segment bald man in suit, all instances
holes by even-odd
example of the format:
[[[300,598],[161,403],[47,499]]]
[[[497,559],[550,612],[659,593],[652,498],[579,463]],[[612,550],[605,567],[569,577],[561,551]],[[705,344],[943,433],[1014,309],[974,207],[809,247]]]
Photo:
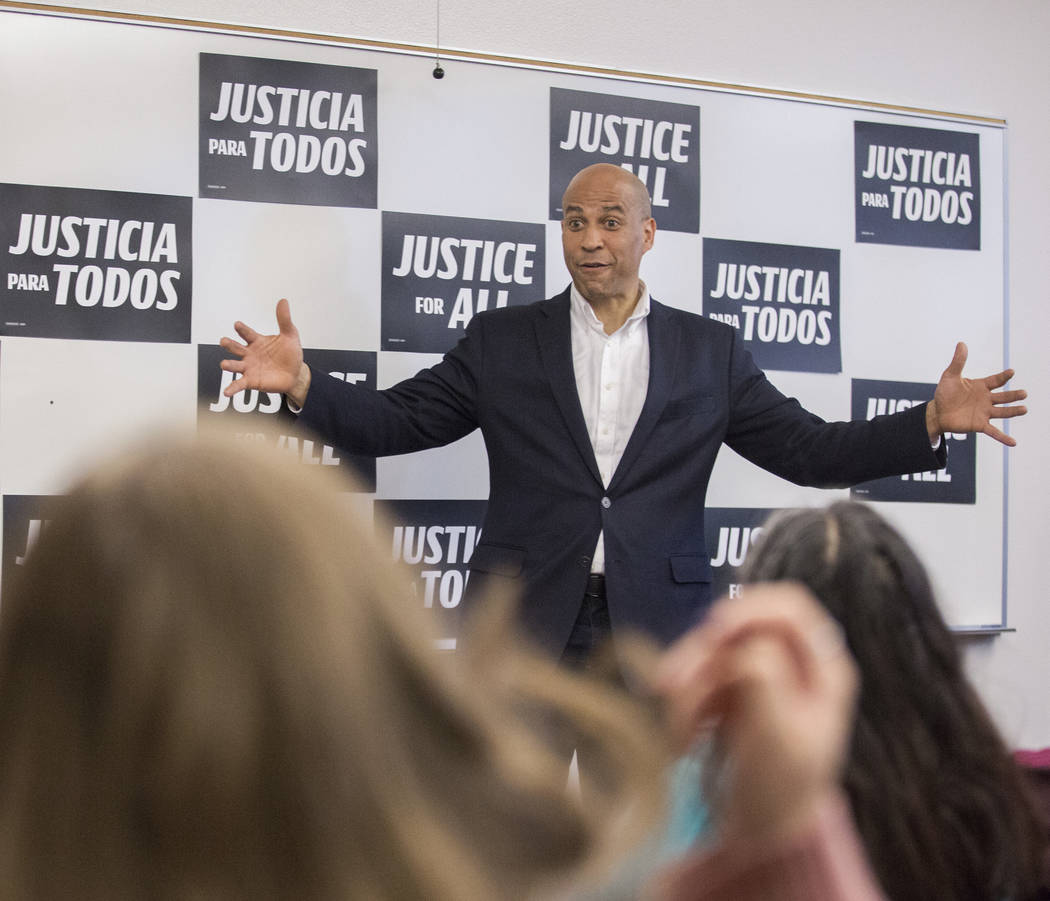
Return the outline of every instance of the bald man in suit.
[[[225,393],[251,388],[284,393],[304,425],[349,452],[378,456],[411,452],[450,443],[480,428],[489,459],[490,493],[480,541],[471,558],[472,575],[463,602],[468,610],[492,579],[511,582],[522,596],[521,621],[533,637],[553,655],[575,665],[585,661],[592,648],[617,630],[635,627],[668,644],[698,620],[711,602],[711,568],[704,544],[705,493],[718,450],[724,443],[760,467],[799,484],[834,488],[882,477],[942,468],[947,460],[941,433],[981,431],[1006,444],[1014,443],[990,421],[1023,414],[1024,391],[1001,391],[1012,371],[973,381],[962,377],[966,348],[960,344],[930,403],[869,421],[826,423],[777,390],[758,369],[733,327],[658,303],[638,275],[642,257],[653,245],[656,229],[645,187],[635,176],[611,164],[597,164],[578,172],[563,194],[563,253],[572,282],[562,294],[533,304],[478,313],[462,339],[438,364],[386,390],[375,391],[344,383],[306,365],[287,301],[277,303],[278,334],[263,336],[241,322],[234,324],[241,341],[223,337],[222,346],[234,356],[221,365],[239,376]]]

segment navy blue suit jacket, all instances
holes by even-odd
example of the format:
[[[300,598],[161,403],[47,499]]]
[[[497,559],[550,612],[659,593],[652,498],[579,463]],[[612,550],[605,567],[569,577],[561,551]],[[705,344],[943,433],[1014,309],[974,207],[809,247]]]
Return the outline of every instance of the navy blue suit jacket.
[[[649,318],[650,376],[644,408],[609,485],[602,485],[577,394],[570,339],[568,290],[555,297],[526,306],[482,312],[473,318],[460,342],[435,366],[383,392],[359,388],[315,371],[300,421],[330,441],[352,452],[378,456],[409,452],[449,443],[480,427],[489,457],[490,496],[464,605],[477,601],[482,580],[478,575],[515,580],[523,593],[522,623],[554,655],[563,650],[580,605],[599,531],[604,530],[607,596],[614,630],[634,626],[667,643],[696,622],[711,600],[711,570],[704,539],[705,493],[719,447],[724,443],[763,468],[799,484],[834,488],[884,476],[936,469],[944,465],[944,451],[932,451],[925,426],[925,405],[870,421],[827,423],[779,392],[758,369],[731,326],[652,302]]]

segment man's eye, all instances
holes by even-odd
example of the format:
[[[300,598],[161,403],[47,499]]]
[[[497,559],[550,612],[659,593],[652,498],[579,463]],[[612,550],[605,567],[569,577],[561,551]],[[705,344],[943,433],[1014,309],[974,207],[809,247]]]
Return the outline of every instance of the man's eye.
[[[606,227],[612,229],[620,227],[620,220],[613,218],[609,218],[605,220]]]

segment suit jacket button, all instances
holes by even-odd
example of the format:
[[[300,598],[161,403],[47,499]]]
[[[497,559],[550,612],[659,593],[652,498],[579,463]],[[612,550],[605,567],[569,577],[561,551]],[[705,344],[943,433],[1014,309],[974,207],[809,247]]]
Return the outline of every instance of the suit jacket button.
[[[582,567],[589,567],[591,561],[591,557],[584,555],[579,558],[579,565]]]
[[[609,509],[612,503],[610,499],[606,496],[601,499],[601,506],[605,509]]]

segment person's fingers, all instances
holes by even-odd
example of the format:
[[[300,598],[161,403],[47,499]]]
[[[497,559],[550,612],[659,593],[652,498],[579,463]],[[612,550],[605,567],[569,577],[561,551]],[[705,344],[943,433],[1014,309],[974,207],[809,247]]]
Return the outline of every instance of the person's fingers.
[[[237,377],[225,388],[223,390],[223,395],[227,397],[232,397],[245,389],[247,385],[243,377]]]
[[[689,742],[699,726],[710,700],[709,695],[721,685],[723,678],[720,671],[731,655],[732,645],[726,643],[726,627],[716,619],[709,618],[704,624],[693,629],[675,643],[661,658],[653,682],[653,689],[665,699],[672,733],[685,743]]]
[[[961,377],[962,372],[968,355],[967,345],[961,341],[957,343],[953,357],[945,371],[946,375]]]
[[[720,647],[727,649],[746,649],[757,644],[776,643],[790,664],[793,680],[806,687],[813,685],[818,654],[813,650],[816,639],[810,639],[810,633],[820,631],[822,635],[827,624],[805,626],[778,615],[757,617],[751,621],[740,625],[727,633]]]
[[[1001,372],[987,376],[981,380],[988,389],[992,390],[1000,387],[1006,384],[1015,374],[1013,369],[1008,369]]]
[[[259,333],[246,324],[240,321],[235,321],[234,326],[235,330],[246,344],[251,344],[260,337]]]
[[[1006,446],[1011,447],[1016,446],[1016,439],[1008,435],[989,423],[983,429],[983,433]]]
[[[653,682],[653,691],[664,699],[667,723],[671,733],[684,749],[691,743],[701,725],[701,712],[708,703],[708,694],[720,684],[716,670],[718,662],[711,659],[711,646],[720,630],[707,626],[695,628],[680,639],[661,658]]]
[[[657,690],[672,691],[680,690],[697,679],[708,658],[720,644],[733,641],[735,632],[742,639],[758,630],[786,628],[789,623],[817,625],[827,620],[827,615],[807,591],[799,585],[783,583],[774,586],[760,585],[749,586],[745,597],[723,599],[714,605],[705,621],[682,637],[663,655],[654,680]]]
[[[761,728],[769,736],[780,732],[783,739],[826,751],[831,758],[840,756],[859,682],[857,670],[838,629],[829,621],[819,628],[765,630],[754,633],[745,640],[726,647],[716,656],[718,664],[704,674],[713,682],[693,715],[698,723],[710,722],[716,729]],[[810,734],[800,734],[798,729],[815,729]]]
[[[989,414],[990,418],[1007,419],[1028,414],[1027,408],[1023,406],[1013,406],[1009,407],[999,408]]]
[[[716,640],[721,631],[721,626],[710,619],[701,625],[693,628],[682,636],[661,655],[653,675],[653,689],[660,692],[672,692],[696,681],[697,672],[703,665],[709,653],[709,649]]]
[[[794,691],[817,695],[825,692],[825,678],[850,681],[848,669],[844,674],[833,658],[841,657],[847,667],[851,664],[840,628],[805,588],[791,584],[748,586],[746,597],[720,601],[703,624],[684,636],[665,655],[655,687],[665,696],[671,732],[686,745],[706,724],[732,708],[736,694],[747,682],[733,672],[740,660],[746,661],[756,646],[775,647],[779,667]],[[767,650],[761,655],[770,667],[772,652]]]
[[[789,691],[796,683],[797,669],[794,651],[777,635],[767,632],[756,632],[744,640],[722,648],[706,674],[709,687],[696,713],[701,720],[717,720],[723,717],[741,713],[741,704],[756,699],[771,686],[781,693]]]
[[[755,626],[762,623],[776,623],[785,622],[803,627],[813,627],[830,620],[829,615],[808,589],[798,583],[788,582],[750,584],[740,596],[720,602],[712,611],[708,621],[718,624],[723,631],[729,632],[738,628]]]
[[[997,392],[990,395],[990,399],[992,403],[998,405],[1013,404],[1027,398],[1027,392],[1021,389],[1009,391]],[[1010,408],[1004,407],[1000,412],[1004,412],[1009,409],[1025,409],[1023,408]]]
[[[276,317],[280,333],[283,335],[297,335],[297,331],[292,321],[290,311],[290,306],[287,299],[283,298],[278,301],[276,308]]]
[[[219,342],[221,347],[228,352],[233,354],[239,357],[243,357],[247,352],[247,346],[228,337],[222,337]]]
[[[236,373],[242,373],[246,370],[247,363],[242,360],[225,359],[220,361],[220,367],[222,370]]]

